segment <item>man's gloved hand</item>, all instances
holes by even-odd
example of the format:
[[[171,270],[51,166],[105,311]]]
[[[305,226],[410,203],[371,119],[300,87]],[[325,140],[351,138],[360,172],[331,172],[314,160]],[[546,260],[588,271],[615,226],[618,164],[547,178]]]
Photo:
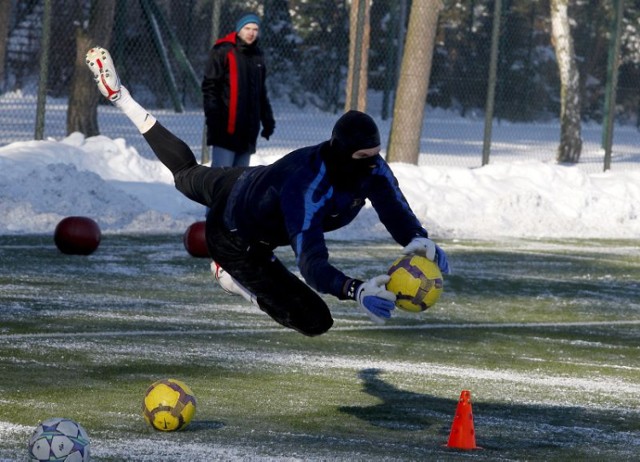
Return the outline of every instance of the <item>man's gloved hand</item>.
[[[391,318],[391,311],[395,309],[395,304],[396,296],[391,292],[386,289],[385,285],[391,277],[387,275],[380,275],[362,283],[356,290],[356,294],[355,298],[361,308],[369,317],[372,321],[378,324],[384,324],[387,319]]]
[[[273,135],[274,129],[273,127],[264,127],[261,132],[261,136],[267,140]]]
[[[430,239],[423,237],[415,237],[408,245],[403,248],[402,253],[406,255],[421,255],[432,261],[436,262],[436,263],[443,274],[450,274],[450,269],[448,263],[448,259],[445,252]]]
[[[432,261],[435,259],[436,247],[435,243],[430,239],[423,237],[414,237],[408,245],[403,248],[402,253],[406,255],[414,254],[415,255],[421,255]]]

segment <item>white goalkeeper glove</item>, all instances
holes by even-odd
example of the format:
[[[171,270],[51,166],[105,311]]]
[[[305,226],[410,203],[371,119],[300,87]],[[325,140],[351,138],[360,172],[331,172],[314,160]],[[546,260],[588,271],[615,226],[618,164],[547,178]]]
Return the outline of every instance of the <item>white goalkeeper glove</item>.
[[[406,255],[414,254],[415,255],[421,255],[432,261],[435,259],[436,247],[435,243],[430,239],[423,237],[414,237],[408,245],[403,248],[402,253]]]
[[[384,324],[386,320],[391,317],[391,311],[395,309],[395,305],[396,295],[386,289],[385,285],[391,277],[387,275],[380,275],[360,284],[360,286],[356,289],[355,298],[361,308],[375,324]]]
[[[430,239],[423,237],[415,237],[408,245],[403,248],[402,253],[406,255],[421,255],[432,261],[436,262],[439,268],[443,274],[450,274],[450,270],[447,256],[443,249],[438,246]]]

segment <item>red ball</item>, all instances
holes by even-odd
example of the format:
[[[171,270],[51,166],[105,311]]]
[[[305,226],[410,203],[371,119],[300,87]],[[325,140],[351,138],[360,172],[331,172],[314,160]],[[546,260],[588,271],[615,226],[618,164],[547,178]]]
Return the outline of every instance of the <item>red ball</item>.
[[[64,254],[88,255],[94,252],[99,246],[101,239],[101,232],[97,223],[90,218],[79,216],[71,216],[61,220],[56,227],[54,233],[54,241],[57,248]]]
[[[205,230],[205,221],[199,221],[190,225],[185,232],[183,236],[183,243],[186,250],[191,256],[201,258],[209,258],[209,254],[206,243]]]

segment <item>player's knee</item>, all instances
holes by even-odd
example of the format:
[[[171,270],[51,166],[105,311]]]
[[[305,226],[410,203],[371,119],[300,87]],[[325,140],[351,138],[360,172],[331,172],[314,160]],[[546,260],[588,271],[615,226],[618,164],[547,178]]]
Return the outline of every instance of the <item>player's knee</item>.
[[[278,273],[281,279],[274,282],[275,288],[271,287],[258,294],[257,299],[260,308],[277,322],[286,327],[293,329],[302,334],[311,337],[323,334],[333,326],[333,319],[328,306],[318,294],[282,267]]]

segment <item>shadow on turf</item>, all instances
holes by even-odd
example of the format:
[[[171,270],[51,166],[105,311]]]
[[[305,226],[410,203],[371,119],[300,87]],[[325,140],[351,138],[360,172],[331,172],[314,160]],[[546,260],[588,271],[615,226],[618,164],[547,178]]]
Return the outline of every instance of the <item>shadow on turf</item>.
[[[366,421],[373,425],[393,430],[414,431],[423,430],[434,425],[441,425],[441,419],[424,415],[427,409],[433,412],[453,412],[451,406],[455,407],[456,401],[444,400],[426,395],[402,390],[386,382],[379,377],[382,371],[378,369],[364,369],[358,374],[363,383],[363,391],[370,395],[379,398],[382,402],[376,405],[363,407],[353,406],[340,407],[339,411]]]
[[[473,412],[478,444],[485,449],[567,448],[582,451],[594,444],[619,444],[628,440],[628,434],[637,430],[640,420],[640,413],[633,411],[622,416],[619,412],[570,406],[541,406],[511,403],[473,402]],[[363,383],[363,392],[382,400],[379,404],[368,406],[345,406],[337,408],[340,412],[356,417],[372,425],[394,431],[421,431],[442,437],[442,441],[446,442],[458,402],[459,391],[455,390],[456,399],[446,399],[399,389],[381,378],[382,369],[364,369],[357,374]]]

